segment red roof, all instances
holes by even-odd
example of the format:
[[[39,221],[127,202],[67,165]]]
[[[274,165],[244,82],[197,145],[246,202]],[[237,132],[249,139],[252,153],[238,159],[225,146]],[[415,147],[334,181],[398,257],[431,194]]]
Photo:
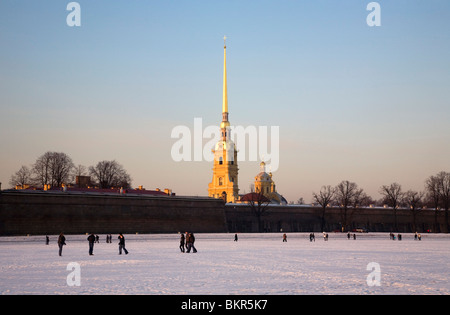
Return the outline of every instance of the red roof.
[[[243,195],[240,199],[240,201],[244,201],[263,202],[270,202],[270,200],[262,194],[253,192],[254,193],[249,193],[245,195]]]
[[[67,187],[67,192],[73,192],[96,193],[120,194],[120,189],[109,189],[89,188]],[[167,196],[167,195],[164,191],[150,190],[128,189],[124,189],[123,192],[125,194],[148,195],[154,195]],[[51,190],[49,191],[62,191],[63,189],[59,187],[53,187],[49,189]]]

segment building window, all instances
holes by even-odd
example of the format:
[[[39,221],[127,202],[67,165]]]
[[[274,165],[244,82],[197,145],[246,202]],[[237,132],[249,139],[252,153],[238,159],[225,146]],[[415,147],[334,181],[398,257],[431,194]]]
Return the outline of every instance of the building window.
[[[221,177],[219,177],[218,184],[219,186],[223,185],[223,178]]]

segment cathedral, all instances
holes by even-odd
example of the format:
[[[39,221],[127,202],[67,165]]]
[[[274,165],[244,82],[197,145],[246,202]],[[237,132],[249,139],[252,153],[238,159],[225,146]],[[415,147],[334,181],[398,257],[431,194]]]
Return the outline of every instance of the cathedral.
[[[227,203],[235,203],[242,202],[249,198],[249,194],[242,196],[239,195],[238,180],[238,174],[237,151],[235,143],[231,139],[228,108],[227,85],[226,56],[226,45],[224,42],[224,58],[223,83],[222,121],[220,125],[221,133],[221,139],[217,142],[213,151],[214,156],[213,173],[213,177],[211,182],[208,186],[208,197],[221,198]],[[274,181],[272,179],[272,173],[267,174],[265,170],[265,162],[260,162],[261,171],[255,178],[255,192],[263,194],[271,203],[286,204],[286,199],[276,192]]]
[[[265,167],[265,162],[260,162],[260,172],[255,178],[254,188],[255,192],[261,194],[268,199],[270,203],[281,204],[287,204],[286,199],[276,191],[276,187],[275,183],[272,178],[272,172],[267,173]]]
[[[222,198],[226,202],[235,202],[239,200],[238,177],[237,152],[235,144],[231,139],[230,130],[230,124],[228,120],[228,109],[227,86],[226,57],[226,45],[224,45],[224,59],[223,82],[222,121],[220,125],[221,131],[221,138],[217,143],[213,151],[214,155],[213,176],[212,181],[209,185],[208,190],[208,196],[216,198]]]

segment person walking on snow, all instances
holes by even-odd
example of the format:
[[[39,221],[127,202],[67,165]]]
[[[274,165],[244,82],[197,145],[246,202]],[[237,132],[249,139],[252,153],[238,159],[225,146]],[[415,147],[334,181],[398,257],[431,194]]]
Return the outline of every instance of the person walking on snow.
[[[185,237],[183,233],[180,233],[180,246],[179,244],[180,251],[184,253],[185,251]]]
[[[127,256],[128,252],[126,248],[125,247],[125,239],[121,232],[118,237],[119,241],[119,255],[123,254],[122,253],[122,248]]]
[[[61,233],[58,238],[59,254],[59,256],[63,256],[62,255],[63,246],[66,245],[65,240],[65,236]]]
[[[192,244],[193,253],[196,253],[197,251],[194,245],[195,241],[195,237],[193,233],[190,233]]]
[[[186,249],[187,249],[186,253],[190,253],[191,248],[193,249],[193,253],[196,253],[197,251],[194,245],[195,239],[193,233],[188,233],[186,239]]]
[[[89,243],[89,255],[93,255],[93,251],[95,239],[96,239],[94,234],[92,232],[88,237],[87,239]]]

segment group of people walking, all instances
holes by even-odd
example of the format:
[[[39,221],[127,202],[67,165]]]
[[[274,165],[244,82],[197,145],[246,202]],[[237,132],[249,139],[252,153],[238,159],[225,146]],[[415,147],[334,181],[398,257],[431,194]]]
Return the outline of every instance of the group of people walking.
[[[194,245],[195,241],[195,237],[193,233],[191,232],[186,232],[183,234],[184,233],[180,233],[180,243],[179,247],[181,252],[186,253],[190,253],[191,249],[193,250],[193,254],[194,253],[198,252]]]
[[[94,243],[99,243],[99,236],[91,233],[87,238],[87,239],[89,246],[89,255],[94,255],[93,250],[94,252]],[[122,233],[120,233],[118,237],[119,243],[118,242],[119,248],[119,255],[121,255],[123,250],[125,254],[129,253],[125,246],[125,239]],[[67,245],[66,244],[66,239],[63,233],[61,233],[58,238],[57,245],[58,243],[59,251],[59,256],[62,256],[63,246]],[[109,234],[107,237],[107,243],[111,243],[112,241],[112,236]],[[46,243],[48,246],[49,242],[49,238],[50,237],[46,236]]]
[[[402,239],[402,234],[398,233],[397,236],[393,233],[391,231],[390,235],[390,239],[392,240],[396,240],[401,241]],[[414,236],[414,240],[419,240],[419,242],[422,238],[422,235],[420,233],[416,232],[415,232]]]
[[[195,241],[195,235],[191,232],[187,232],[183,233],[180,233],[180,243],[179,248],[181,252],[186,253],[191,253],[189,252],[197,253],[197,250],[194,245]],[[99,243],[99,239],[98,235],[90,234],[87,239],[89,246],[89,255],[93,255],[94,247],[94,243]],[[119,255],[121,255],[123,251],[126,255],[129,253],[125,246],[125,238],[121,232],[118,237],[119,243]],[[66,244],[66,239],[63,233],[61,233],[58,238],[59,256],[62,256],[63,246],[67,245]],[[390,237],[391,240],[402,240],[402,235],[400,234],[396,235],[391,232]],[[315,242],[315,236],[314,232],[309,234],[309,238],[310,242]],[[416,232],[414,235],[414,239],[420,241],[422,237],[421,234]],[[347,236],[348,239],[352,238],[356,240],[356,234],[352,234],[348,231]],[[112,235],[108,233],[106,241],[108,243],[112,243]],[[323,237],[324,241],[328,241],[328,233],[323,232]],[[285,232],[282,237],[282,242],[287,242],[287,235]],[[238,241],[238,236],[236,233],[233,240],[236,242]],[[46,236],[46,244],[49,245],[49,238],[50,237]]]
[[[420,242],[422,237],[420,233],[416,232],[415,231],[414,240],[419,240]]]

